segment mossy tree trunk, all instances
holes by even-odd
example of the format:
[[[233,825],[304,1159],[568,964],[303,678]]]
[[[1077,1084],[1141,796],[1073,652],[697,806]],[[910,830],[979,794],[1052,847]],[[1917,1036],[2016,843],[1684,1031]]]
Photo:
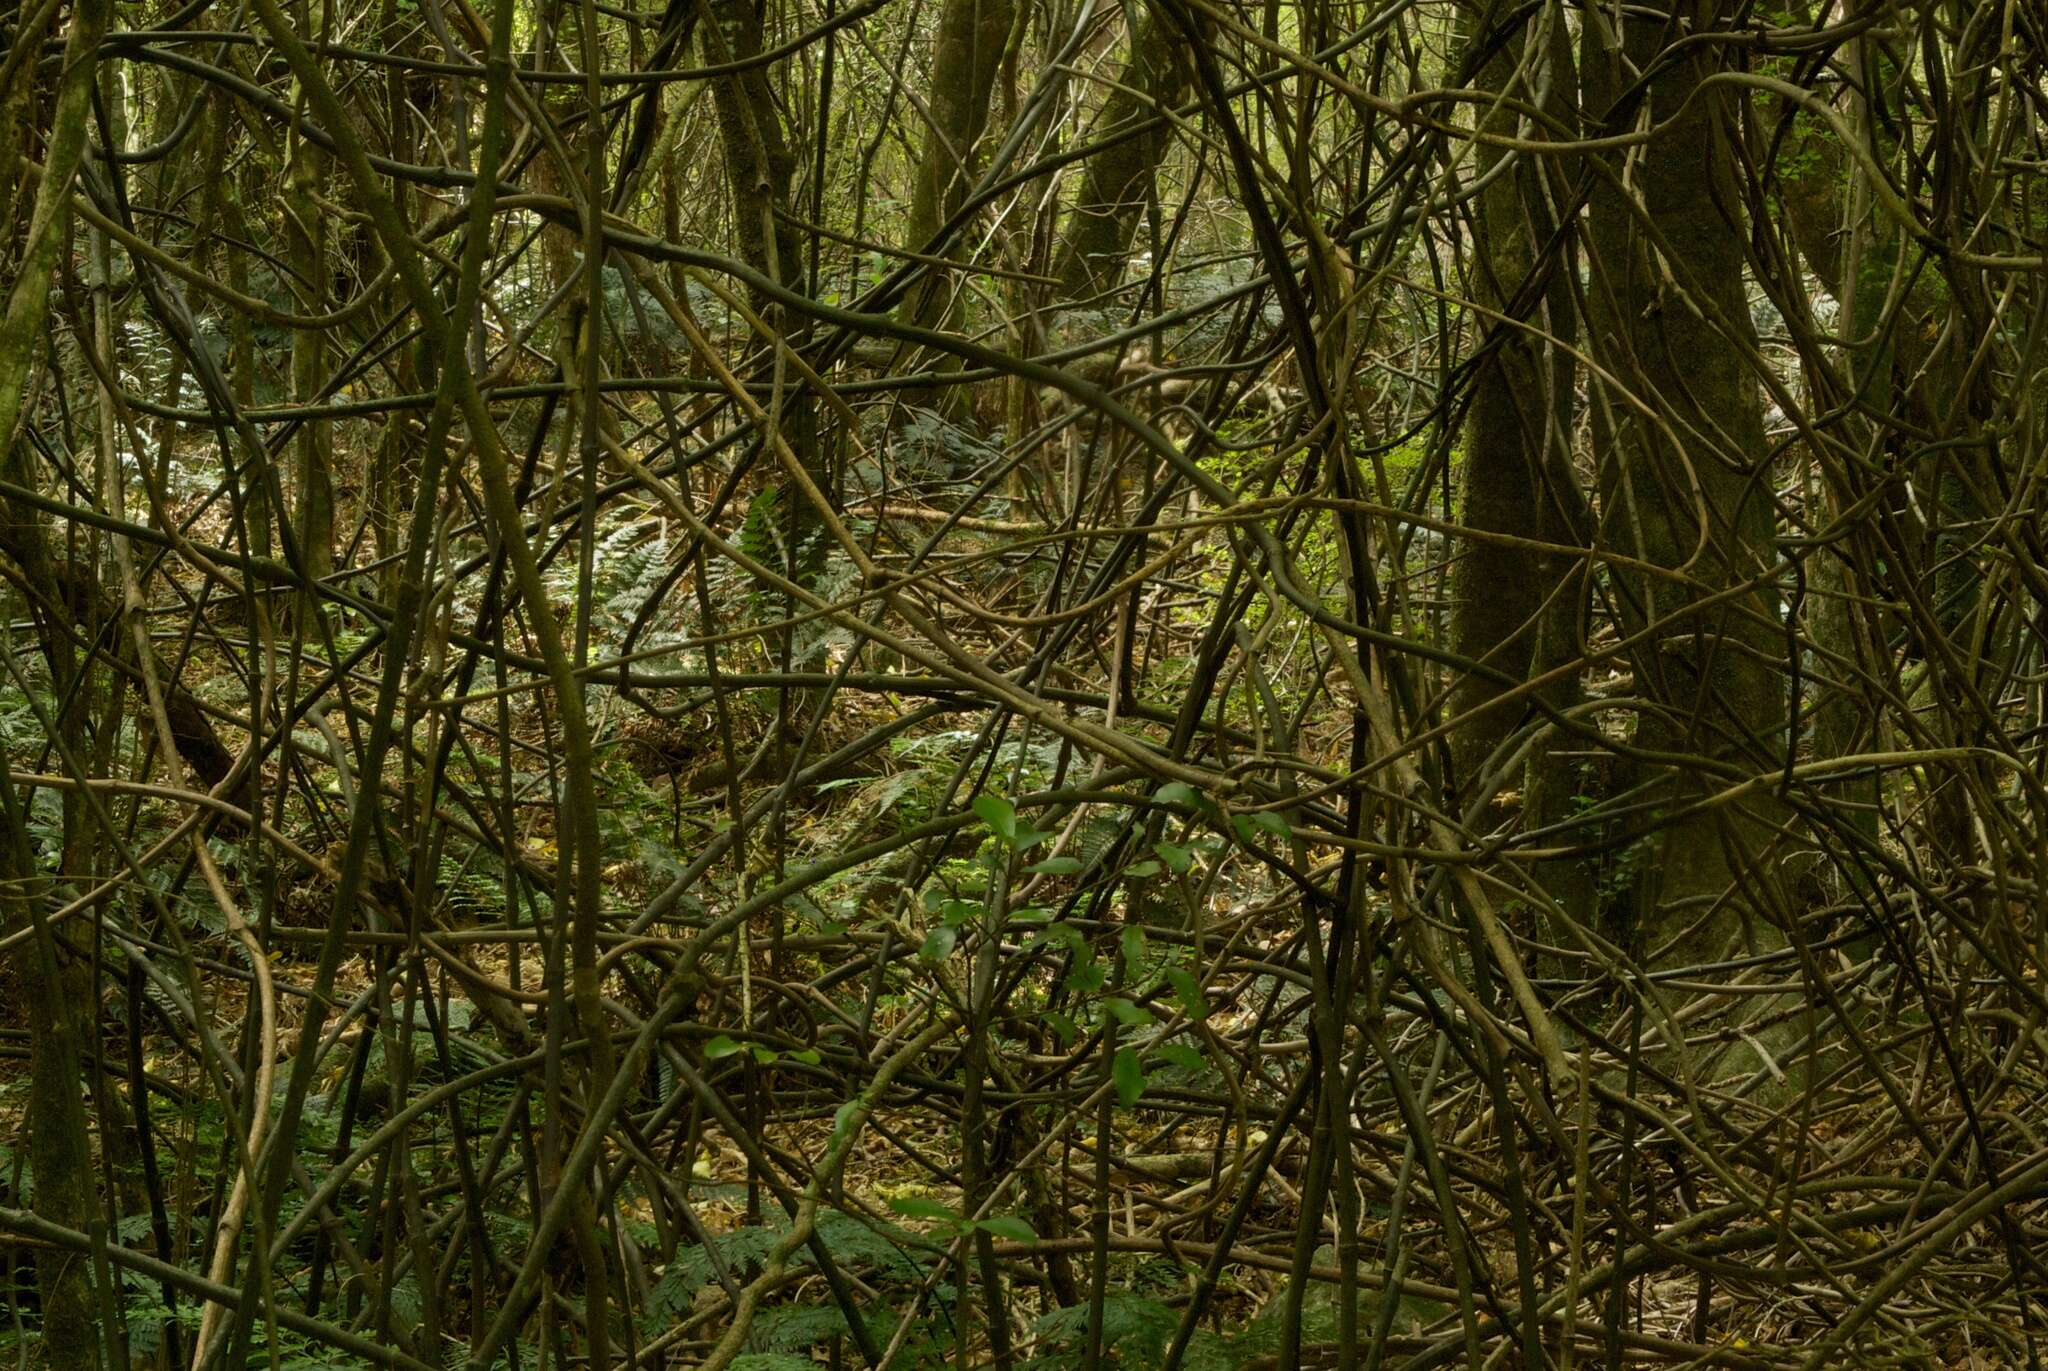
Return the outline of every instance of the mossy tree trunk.
[[[1474,173],[1486,182],[1472,213],[1470,290],[1481,312],[1465,422],[1461,524],[1478,535],[1461,540],[1450,577],[1452,650],[1506,677],[1469,672],[1452,690],[1451,712],[1468,718],[1452,738],[1458,783],[1468,792],[1504,761],[1500,749],[1532,719],[1532,701],[1518,696],[1490,709],[1519,682],[1582,656],[1586,594],[1583,563],[1533,545],[1577,545],[1585,537],[1585,501],[1571,463],[1577,330],[1569,236],[1559,233],[1559,205],[1569,196],[1560,162],[1479,143]],[[1482,133],[1530,137],[1537,131],[1514,107],[1532,105],[1568,122],[1577,80],[1561,12],[1489,3],[1479,16],[1470,40],[1481,59],[1477,85],[1509,100],[1481,118]],[[1575,788],[1564,761],[1551,755],[1570,744],[1552,730],[1527,761],[1523,809],[1526,827],[1539,827],[1564,818]],[[1544,883],[1573,918],[1590,913],[1591,882],[1576,861],[1553,864]],[[1544,702],[1561,709],[1577,700],[1577,682],[1566,678],[1545,692]],[[1521,777],[1497,777],[1499,787],[1512,791]]]
[[[731,193],[736,245],[747,266],[791,289],[800,289],[803,278],[802,240],[795,225],[786,216],[797,163],[779,113],[770,79],[771,65],[755,61],[742,70],[717,77],[713,92]],[[703,28],[707,58],[720,65],[760,58],[764,48],[764,24],[759,0],[706,0],[711,23]]]
[[[317,317],[327,307],[327,219],[317,200],[324,156],[304,139],[294,139],[289,156],[282,207],[298,312]],[[332,573],[334,560],[335,496],[331,423],[316,419],[301,423],[295,436],[293,476],[297,500],[297,539],[308,574],[319,579]],[[326,331],[316,326],[294,329],[290,365],[293,397],[301,404],[317,404],[327,378]]]
[[[30,1160],[36,1182],[33,1204],[37,1216],[72,1229],[95,1228],[94,1154],[85,1116],[82,1075],[95,1000],[85,979],[86,957],[40,916],[46,885],[28,829],[28,801],[9,776],[0,776],[0,926],[7,933],[30,927],[25,981],[30,1041]],[[38,485],[16,436],[32,371],[44,344],[57,265],[68,241],[70,194],[84,155],[100,43],[110,18],[107,0],[78,0],[71,18],[40,182],[17,253],[8,254],[15,270],[0,323],[0,473],[13,485],[33,489]],[[47,592],[36,607],[55,685],[70,698],[61,728],[73,733],[90,695],[68,690],[79,667],[69,634],[74,616],[94,616],[101,608],[92,570],[57,561],[39,510],[10,499],[1,547],[18,563],[27,583]],[[85,1258],[52,1250],[40,1255],[37,1265],[45,1364],[68,1369],[99,1367],[101,1360],[92,1286]]]
[[[769,79],[774,65],[755,60],[743,70],[716,78],[713,94],[730,191],[735,241],[742,260],[758,273],[794,293],[803,294],[806,280],[803,238],[788,210],[798,164]],[[762,0],[705,0],[709,24],[700,26],[706,58],[719,65],[761,58],[765,45]],[[823,491],[833,492],[832,475],[818,442],[814,403],[800,386],[789,385],[782,396],[776,426]],[[808,329],[806,317],[772,302],[765,292],[756,291],[754,303],[765,321],[793,346],[800,345]],[[789,528],[792,545],[802,534],[801,500],[790,499],[783,505],[799,515]],[[772,375],[774,363],[771,349],[759,374]]]
[[[1925,281],[1896,299],[1891,289],[1901,261],[1902,233],[1872,203],[1866,165],[1848,154],[1827,123],[1811,112],[1788,110],[1776,170],[1784,191],[1784,222],[1801,259],[1840,307],[1847,366],[1837,378],[1809,373],[1809,384],[1849,410],[1842,426],[1853,448],[1875,463],[1888,460],[1886,425],[1868,419],[1909,405],[1925,425],[1930,419],[1911,387],[1898,384],[1930,361],[1928,343],[1938,334],[1939,309]],[[1851,536],[1834,539],[1810,563],[1807,613],[1815,649],[1809,720],[1811,753],[1817,760],[1849,755],[1872,745],[1878,704],[1870,681],[1885,674],[1888,630],[1852,598],[1853,587],[1871,584],[1886,549],[1860,527]],[[1844,460],[1817,455],[1824,521],[1836,519],[1869,493],[1869,476]],[[1874,775],[1852,776],[1829,788],[1847,807],[1846,820],[1869,841],[1876,840],[1878,785]],[[1868,95],[1849,91],[1851,121],[1867,141],[1875,138]],[[1863,45],[1852,39],[1844,53],[1854,63]],[[1890,76],[1879,85],[1895,89],[1897,68],[1885,62]]]
[[[1153,180],[1171,144],[1172,130],[1166,123],[1134,132],[1179,102],[1188,88],[1189,70],[1178,48],[1177,30],[1161,17],[1148,12],[1131,37],[1129,55],[1088,137],[1103,145],[1086,158],[1080,189],[1068,217],[1058,276],[1068,299],[1078,299],[1113,288],[1120,281],[1138,221],[1151,199]]]
[[[1595,171],[1590,210],[1589,334],[1597,360],[1632,394],[1647,401],[1656,420],[1611,391],[1595,394],[1603,546],[1683,578],[1613,569],[1608,580],[1622,628],[1642,639],[1630,657],[1639,707],[1634,744],[1675,760],[1656,762],[1644,777],[1656,822],[1631,853],[1622,910],[1638,948],[1658,966],[1687,966],[1716,960],[1734,948],[1779,948],[1775,871],[1785,858],[1777,831],[1786,811],[1766,789],[1730,804],[1673,817],[1729,783],[1716,764],[1747,774],[1784,765],[1787,713],[1779,682],[1784,646],[1775,584],[1729,595],[1773,566],[1775,515],[1764,447],[1753,330],[1745,291],[1746,227],[1735,180],[1731,147],[1738,108],[1727,87],[1701,88],[1723,49],[1696,43],[1680,61],[1658,57],[1682,36],[1713,31],[1731,20],[1714,0],[1678,0],[1668,16],[1627,13],[1619,50],[1606,46],[1607,25],[1587,25],[1581,70],[1589,113],[1610,133],[1654,122],[1658,136]],[[1645,98],[1633,93],[1631,71],[1653,71]]]
[[[916,172],[904,245],[914,252],[929,252],[945,223],[958,213],[973,177],[975,148],[986,128],[992,93],[1015,11],[1013,0],[945,0],[931,60],[931,81],[925,142]],[[912,322],[937,328],[951,316],[955,290],[943,273],[932,272],[914,286],[904,303],[902,314]]]

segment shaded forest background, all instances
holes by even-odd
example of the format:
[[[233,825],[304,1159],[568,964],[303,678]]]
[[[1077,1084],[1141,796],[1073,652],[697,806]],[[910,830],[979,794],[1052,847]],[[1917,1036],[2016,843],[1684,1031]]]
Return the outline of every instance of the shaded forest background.
[[[2037,1367],[2047,1331],[2048,877],[2047,303],[2043,11],[2028,3],[1495,0],[0,0],[0,1350],[22,1368],[832,1368]]]

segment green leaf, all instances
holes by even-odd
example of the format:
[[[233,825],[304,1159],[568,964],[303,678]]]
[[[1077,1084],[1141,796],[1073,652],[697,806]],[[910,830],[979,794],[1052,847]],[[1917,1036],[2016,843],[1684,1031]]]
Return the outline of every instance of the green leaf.
[[[1066,975],[1065,984],[1067,988],[1078,993],[1091,993],[1102,988],[1106,980],[1106,967],[1098,960],[1077,965]]]
[[[821,1063],[821,1055],[815,1049],[803,1049],[791,1052],[787,1055],[792,1059],[803,1064],[816,1066]]]
[[[1194,808],[1202,807],[1201,795],[1194,787],[1184,782],[1172,782],[1159,788],[1153,796],[1159,804],[1179,805]]]
[[[931,929],[919,951],[920,958],[929,962],[943,961],[951,955],[958,942],[958,929],[950,925],[942,925]]]
[[[1135,879],[1141,879],[1157,875],[1162,868],[1158,861],[1147,860],[1133,864],[1126,869],[1126,876]]]
[[[1112,996],[1104,1001],[1106,1010],[1123,1025],[1129,1027],[1138,1027],[1154,1022],[1154,1016],[1146,1008],[1120,996]]]
[[[985,792],[974,797],[971,804],[973,810],[999,839],[1013,846],[1017,831],[1015,807],[1005,797],[989,792]]]
[[[1056,921],[1047,923],[1033,936],[1032,945],[1059,945],[1079,955],[1085,952],[1086,936],[1071,924]]]
[[[1190,1071],[1202,1071],[1207,1065],[1207,1059],[1199,1050],[1185,1043],[1174,1042],[1161,1045],[1155,1050],[1158,1057],[1169,1064]]]
[[[1052,834],[1037,829],[1028,822],[1020,819],[1010,801],[1004,797],[990,792],[985,792],[972,800],[971,807],[1001,842],[1013,851],[1020,853],[1048,840]]]
[[[1077,858],[1066,856],[1058,856],[1045,859],[1026,868],[1027,872],[1035,874],[1066,875],[1078,873],[1083,867],[1083,863]]]
[[[1187,848],[1162,841],[1154,844],[1154,850],[1170,870],[1177,874],[1185,873],[1191,868],[1193,859],[1192,854]]]
[[[993,1236],[1019,1242],[1027,1242],[1035,1240],[1037,1236],[1034,1229],[1021,1218],[1009,1216],[1000,1216],[978,1221],[976,1228]]]
[[[1290,828],[1283,816],[1276,812],[1262,811],[1251,816],[1253,824],[1283,840],[1290,838]]]
[[[889,1207],[896,1212],[910,1218],[946,1222],[957,1221],[958,1215],[949,1207],[940,1201],[922,1196],[908,1195],[888,1198]]]
[[[1112,1063],[1112,1081],[1120,1101],[1125,1108],[1135,1105],[1142,1095],[1146,1084],[1146,1079],[1139,1053],[1134,1048],[1127,1046],[1118,1049]]]
[[[714,1037],[706,1043],[704,1051],[707,1061],[716,1061],[735,1054],[743,1050],[741,1044],[728,1036],[722,1034]]]
[[[1135,976],[1143,961],[1146,949],[1145,935],[1141,926],[1127,923],[1120,932],[1120,954],[1127,971]]]
[[[1200,985],[1194,976],[1186,970],[1176,967],[1165,970],[1165,976],[1190,1021],[1199,1022],[1207,1017],[1208,1007]]]
[[[1040,1016],[1044,1023],[1050,1028],[1063,1045],[1071,1045],[1079,1036],[1079,1030],[1071,1018],[1063,1013],[1056,1011],[1045,1011]]]
[[[750,502],[737,539],[739,547],[756,561],[778,566],[783,559],[781,550],[786,540],[780,488],[772,485],[763,488]]]
[[[772,1049],[756,1045],[751,1049],[756,1061],[763,1065],[770,1065],[779,1059],[781,1053]]]

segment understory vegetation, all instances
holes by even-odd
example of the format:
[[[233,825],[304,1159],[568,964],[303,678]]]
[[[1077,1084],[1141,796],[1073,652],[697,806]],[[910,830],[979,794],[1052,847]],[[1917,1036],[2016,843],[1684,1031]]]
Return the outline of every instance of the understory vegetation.
[[[0,0],[0,1361],[30,1371],[1076,1369],[2039,1367],[2048,1330],[2048,197],[2043,10],[2027,3],[1471,0]]]

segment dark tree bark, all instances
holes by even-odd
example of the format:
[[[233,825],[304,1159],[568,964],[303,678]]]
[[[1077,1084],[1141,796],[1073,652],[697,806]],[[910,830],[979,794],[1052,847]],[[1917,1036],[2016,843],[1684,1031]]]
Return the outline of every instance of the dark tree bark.
[[[803,259],[801,239],[794,224],[784,217],[797,164],[776,105],[767,65],[756,63],[717,78],[713,91],[732,200],[734,238],[742,260],[762,274],[793,289],[801,288]],[[713,63],[724,64],[759,57],[763,50],[763,19],[758,0],[706,0],[711,23],[703,27],[706,54]]]
[[[1189,88],[1189,68],[1178,49],[1177,29],[1159,16],[1148,13],[1130,40],[1130,54],[1089,135],[1104,145],[1087,157],[1081,187],[1068,218],[1058,275],[1068,298],[1079,298],[1111,288],[1120,280],[1136,226],[1150,198],[1152,180],[1171,145],[1172,131],[1166,122],[1137,133],[1132,131],[1178,103]]]
[[[74,1229],[89,1227],[95,1216],[93,1150],[84,1110],[82,1070],[94,999],[76,950],[45,921],[37,904],[46,894],[26,822],[27,802],[5,775],[0,786],[0,897],[6,904],[5,931],[33,928],[26,990],[30,1044],[30,1154],[36,1182],[33,1206],[38,1217]],[[44,340],[57,264],[68,240],[70,191],[85,151],[99,47],[112,8],[103,0],[81,0],[73,10],[42,174],[0,325],[0,474],[18,488],[35,486],[15,436],[29,378]],[[67,1368],[97,1368],[100,1363],[97,1321],[86,1259],[51,1250],[36,1262],[46,1365]],[[5,546],[30,584],[46,591],[43,612],[60,621],[70,614],[40,510],[18,497],[5,501]],[[68,684],[77,652],[62,629],[44,634],[57,684]],[[88,573],[82,578],[86,605],[96,607],[96,586]]]
[[[1682,574],[1684,579],[1614,570],[1610,581],[1623,629],[1648,638],[1630,655],[1641,711],[1634,741],[1641,748],[1763,771],[1784,764],[1786,712],[1777,664],[1784,657],[1775,585],[1726,595],[1773,565],[1774,512],[1753,363],[1755,342],[1744,285],[1747,233],[1731,156],[1736,106],[1725,88],[1699,89],[1722,49],[1695,44],[1676,57],[1659,56],[1682,35],[1713,31],[1729,20],[1714,0],[1679,0],[1667,17],[1629,12],[1620,51],[1604,45],[1605,25],[1587,25],[1582,73],[1588,109],[1609,133],[1634,126],[1640,112],[1626,72],[1652,72],[1646,99],[1660,133],[1625,160],[1614,155],[1597,172],[1591,199],[1590,337],[1596,357],[1655,417],[1609,392],[1594,399],[1602,501],[1601,541],[1632,558]],[[1634,937],[1664,966],[1714,961],[1732,945],[1782,947],[1782,935],[1771,925],[1775,832],[1784,808],[1763,793],[1673,822],[1667,815],[1727,784],[1693,764],[1660,763],[1649,780],[1663,823],[1630,854],[1626,910]]]
[[[941,228],[958,211],[974,173],[974,150],[986,127],[992,92],[1015,12],[1013,0],[945,0],[932,57],[932,79],[925,143],[916,174],[905,242],[911,251],[930,251]],[[942,274],[930,273],[912,289],[903,307],[904,317],[927,327],[939,325],[951,312],[952,283]]]
[[[1472,294],[1481,308],[1465,429],[1462,524],[1481,536],[1463,540],[1450,577],[1452,649],[1517,681],[1581,657],[1586,591],[1581,562],[1484,536],[1491,533],[1551,545],[1575,545],[1586,536],[1585,500],[1571,466],[1577,326],[1569,240],[1560,236],[1558,203],[1568,195],[1558,162],[1520,153],[1501,175],[1502,149],[1482,142],[1477,149],[1477,175],[1493,178],[1479,197],[1472,223]],[[1525,23],[1527,11],[1489,4],[1475,36],[1481,88],[1568,120],[1576,85],[1569,38],[1557,20],[1503,32],[1503,25]],[[1458,782],[1469,791],[1501,747],[1531,716],[1529,701],[1488,709],[1508,689],[1494,677],[1472,673],[1460,680],[1451,697],[1452,713],[1472,716],[1453,738]],[[1553,732],[1527,764],[1524,810],[1530,828],[1562,820],[1574,789],[1566,768],[1551,759]],[[1579,862],[1553,865],[1545,882],[1575,916],[1587,913],[1591,889]],[[1491,135],[1530,133],[1508,105],[1481,124]],[[1566,679],[1545,693],[1547,702],[1560,709],[1577,699],[1576,681]]]
[[[736,241],[742,259],[756,271],[793,292],[803,293],[806,279],[802,237],[788,213],[797,159],[776,104],[767,64],[757,62],[716,80],[714,96],[729,185]],[[765,43],[761,0],[705,0],[712,23],[702,26],[706,56],[720,64],[760,57]],[[832,493],[831,471],[818,445],[814,399],[799,387],[786,394],[777,422],[782,435],[822,490]],[[809,329],[806,317],[773,304],[763,292],[755,292],[755,304],[766,322],[793,346],[800,346]],[[793,516],[787,530],[792,545],[799,541],[806,526],[802,500],[793,498],[781,502]],[[772,353],[762,363],[772,370]]]

